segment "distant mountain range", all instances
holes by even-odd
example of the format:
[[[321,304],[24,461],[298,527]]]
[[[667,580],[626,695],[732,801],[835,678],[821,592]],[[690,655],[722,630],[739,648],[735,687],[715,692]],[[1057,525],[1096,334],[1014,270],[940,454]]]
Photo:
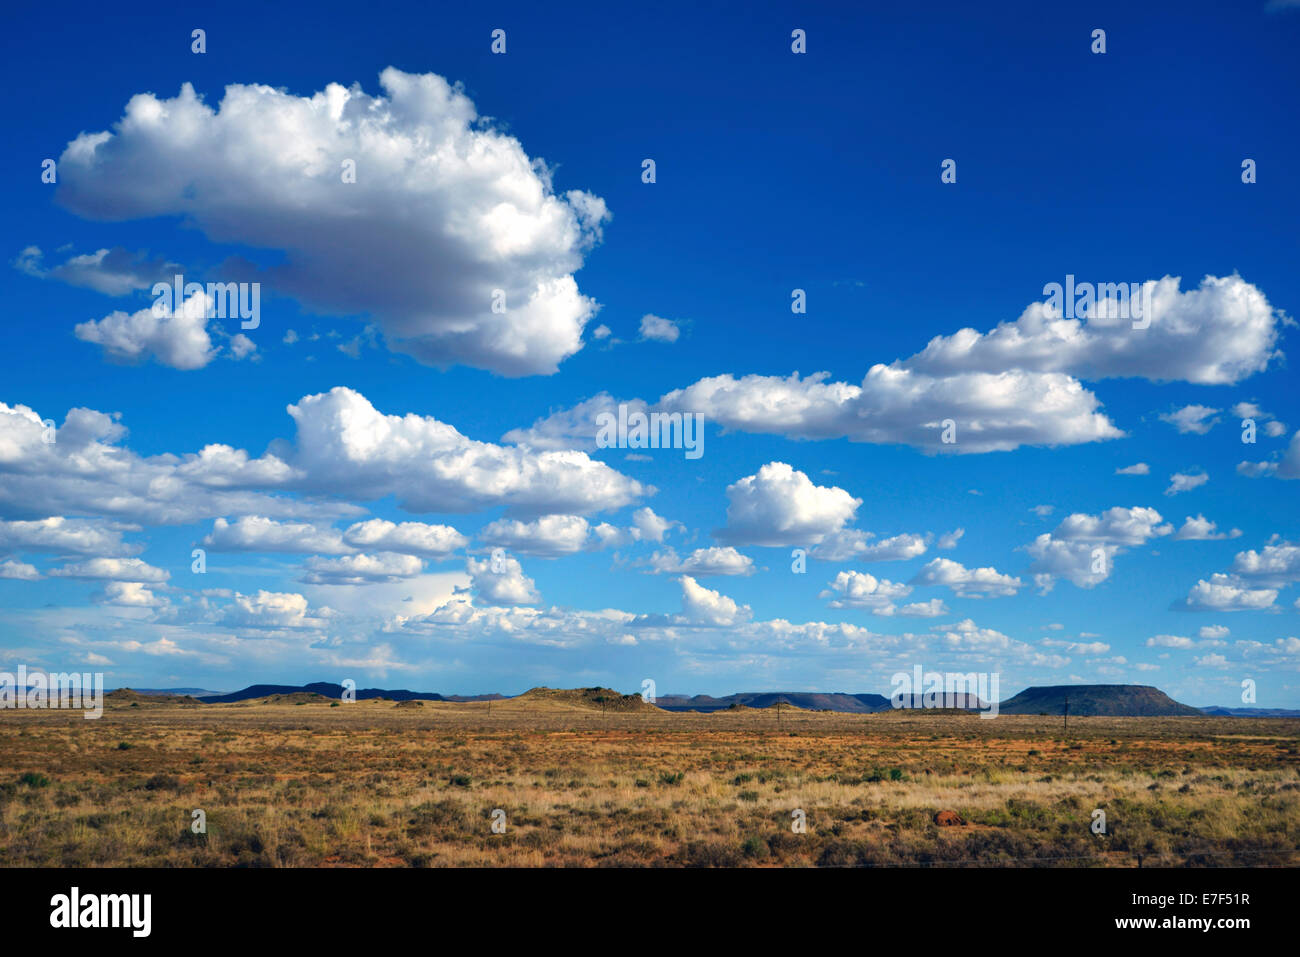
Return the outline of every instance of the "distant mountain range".
[[[1247,708],[1233,708],[1218,706],[1212,706],[1200,709],[1203,714],[1215,716],[1246,717],[1300,717],[1300,710],[1282,709]]]
[[[253,685],[236,692],[206,696],[202,700],[207,703],[229,703],[270,696],[303,693],[321,695],[328,698],[341,699],[345,690],[342,684],[318,682],[300,686],[263,684]],[[455,695],[446,696],[436,693],[368,688],[355,690],[356,700],[365,700],[381,698],[395,701],[418,700],[461,702],[500,700],[507,696],[496,694],[467,696]]]
[[[891,708],[889,698],[876,694],[821,693],[811,692],[752,692],[734,694],[722,697],[670,695],[656,697],[654,704],[663,710],[712,712],[742,706],[754,708],[773,707],[779,703],[807,710],[826,710],[848,713],[871,713]]]
[[[1029,687],[998,705],[999,713],[1023,715],[1065,715],[1083,716],[1160,716],[1205,715],[1227,717],[1300,717],[1300,710],[1212,706],[1199,709],[1177,702],[1155,686],[1117,685],[1072,685]],[[709,712],[742,708],[770,708],[781,705],[804,710],[864,714],[895,710],[889,697],[872,693],[814,692],[747,692],[718,697],[706,695],[662,695],[653,702],[661,710]],[[320,682],[304,685],[258,684],[227,694],[199,688],[131,689],[142,695],[187,695],[206,703],[231,703],[276,695],[315,694],[341,700],[344,689],[340,684]],[[356,689],[357,700],[384,699],[395,701],[421,700],[455,702],[498,701],[511,697],[502,694],[452,695],[396,689]],[[578,703],[598,702],[601,708],[612,707],[610,695],[619,694],[605,689],[575,689],[570,692],[534,689],[518,697],[568,694]],[[988,705],[971,695],[958,697],[957,710],[976,711],[988,710]],[[903,709],[923,707],[923,695],[917,694],[906,699]]]
[[[200,688],[187,687],[183,688],[153,689],[139,688],[129,689],[141,695],[152,696],[163,696],[180,695],[192,697],[198,699],[205,699],[220,695],[223,693]]]

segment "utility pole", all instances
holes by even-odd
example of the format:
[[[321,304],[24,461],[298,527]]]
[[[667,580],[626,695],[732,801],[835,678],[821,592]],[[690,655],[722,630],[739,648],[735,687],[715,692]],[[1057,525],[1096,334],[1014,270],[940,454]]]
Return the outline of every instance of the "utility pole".
[[[1064,732],[1067,737],[1068,735],[1068,710],[1069,706],[1068,695],[1065,696],[1064,717]]]
[[[776,703],[776,707],[778,722],[778,729],[780,729],[781,723],[781,702],[779,699]]]

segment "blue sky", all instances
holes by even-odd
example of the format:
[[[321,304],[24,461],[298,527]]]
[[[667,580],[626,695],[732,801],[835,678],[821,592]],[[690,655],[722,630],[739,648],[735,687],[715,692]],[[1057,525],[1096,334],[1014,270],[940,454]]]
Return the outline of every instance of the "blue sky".
[[[1296,6],[1239,4],[929,6],[891,11],[769,5],[540,8],[520,3],[466,13],[414,5],[279,7],[234,4],[199,14],[144,4],[129,13],[17,11],[4,38],[10,109],[3,288],[14,328],[0,372],[0,665],[105,671],[108,685],[237,687],[256,681],[344,680],[458,693],[588,684],[714,694],[763,688],[883,691],[896,670],[998,671],[1004,694],[1033,683],[1152,683],[1193,704],[1239,703],[1242,679],[1256,680],[1259,706],[1300,707],[1300,437],[1289,355],[1297,333]],[[704,416],[704,453],[595,447],[595,415],[619,405]],[[259,282],[260,322],[153,311],[153,282],[179,272],[190,282]],[[1050,313],[1046,284],[1141,283],[1150,323]],[[791,52],[793,29],[806,30],[807,53]]]

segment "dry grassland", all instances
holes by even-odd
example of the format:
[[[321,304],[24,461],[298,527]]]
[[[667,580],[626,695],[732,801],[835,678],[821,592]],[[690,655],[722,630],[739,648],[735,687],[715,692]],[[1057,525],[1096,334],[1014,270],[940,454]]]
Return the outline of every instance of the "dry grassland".
[[[10,711],[0,714],[0,863],[9,866],[1133,866],[1283,865],[1300,863],[1300,720],[1218,718],[1072,718],[1066,738],[1060,718],[910,713],[855,715],[801,712],[743,711],[702,714],[602,711],[558,700],[405,706],[386,701],[180,705],[111,701],[100,720],[86,721],[79,712]],[[940,828],[933,819],[940,810],[955,811],[965,823]],[[1106,812],[1106,835],[1091,833],[1094,808]],[[206,813],[205,835],[190,828],[195,808]],[[505,811],[506,833],[492,832],[493,810]],[[806,815],[806,833],[792,830],[799,809]]]

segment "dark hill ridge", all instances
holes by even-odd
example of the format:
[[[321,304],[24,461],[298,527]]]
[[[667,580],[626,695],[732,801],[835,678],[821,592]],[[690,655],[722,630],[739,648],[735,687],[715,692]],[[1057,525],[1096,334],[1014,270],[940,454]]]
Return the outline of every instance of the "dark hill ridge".
[[[671,695],[659,696],[654,702],[659,708],[670,711],[695,711],[708,712],[722,710],[735,706],[758,708],[774,707],[778,703],[807,710],[826,710],[844,713],[872,713],[890,708],[889,699],[881,695],[866,693],[860,694],[805,692],[752,692],[732,694],[724,697]]]
[[[312,693],[336,700],[342,698],[344,689],[341,684],[318,682],[300,686],[257,684],[229,694],[209,696],[202,698],[204,703],[228,703],[273,696],[301,693]],[[356,700],[367,700],[381,698],[393,701],[421,700],[457,702],[499,700],[505,696],[497,694],[470,696],[446,696],[436,693],[368,688],[356,690]]]
[[[148,694],[129,688],[122,688],[107,692],[104,696],[106,701],[121,704],[137,704],[143,702],[151,704],[171,704],[198,705],[201,701],[190,696],[184,695],[152,693]]]
[[[1210,706],[1200,709],[1204,714],[1225,717],[1260,717],[1289,718],[1300,717],[1300,710],[1290,709],[1258,708],[1251,708],[1216,706]]]
[[[199,699],[222,695],[222,692],[198,688],[165,688],[161,689],[141,688],[128,689],[140,695],[151,696],[185,696]]]
[[[1286,712],[1267,709],[1208,708],[1203,711],[1175,701],[1155,687],[1138,685],[1104,684],[1029,687],[999,705],[998,713],[1025,715],[1064,715],[1067,697],[1071,716],[1135,716],[1144,717],[1210,714],[1225,716],[1285,716]],[[880,694],[831,692],[747,692],[717,697],[706,695],[662,695],[644,709],[629,700],[637,695],[623,695],[614,690],[598,689],[534,689],[519,698],[562,697],[603,710],[651,710],[713,712],[737,707],[770,708],[780,705],[812,711],[864,714],[894,711],[889,697]],[[305,685],[257,684],[229,694],[206,695],[196,700],[202,703],[227,703],[281,695],[312,693],[336,700],[342,699],[343,685],[319,682]],[[503,700],[511,696],[495,694],[469,696],[371,688],[356,690],[357,700],[385,699],[395,702],[414,700],[456,702]],[[990,709],[972,695],[958,705],[967,711]],[[908,702],[913,708],[923,704],[922,695],[916,695]]]
[[[1068,700],[1068,714],[1080,716],[1139,716],[1144,717],[1194,715],[1203,714],[1200,710],[1177,702],[1155,687],[1138,685],[1064,685],[1056,686],[1029,687],[1000,705],[1000,713],[1026,715],[1035,714],[1064,715]]]

